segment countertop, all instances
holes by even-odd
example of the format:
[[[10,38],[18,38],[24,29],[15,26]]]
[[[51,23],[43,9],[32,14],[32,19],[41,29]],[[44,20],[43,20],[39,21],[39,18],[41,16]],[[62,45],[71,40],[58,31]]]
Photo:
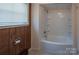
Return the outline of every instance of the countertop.
[[[28,23],[21,23],[17,24],[7,23],[3,23],[1,24],[0,22],[0,29],[11,28],[16,27],[27,26],[30,24]]]

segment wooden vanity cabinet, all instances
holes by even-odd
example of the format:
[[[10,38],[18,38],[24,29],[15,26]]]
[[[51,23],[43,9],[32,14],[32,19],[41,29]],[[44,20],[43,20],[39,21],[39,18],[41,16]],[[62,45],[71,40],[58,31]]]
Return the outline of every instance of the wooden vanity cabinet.
[[[27,54],[28,49],[29,49],[31,44],[30,41],[31,41],[30,36],[31,36],[29,31],[29,27],[27,26],[21,26],[23,27],[18,27],[10,28],[0,29],[0,54],[3,55],[3,54],[6,55],[14,55],[23,54]],[[18,42],[19,42],[19,43],[18,44]]]

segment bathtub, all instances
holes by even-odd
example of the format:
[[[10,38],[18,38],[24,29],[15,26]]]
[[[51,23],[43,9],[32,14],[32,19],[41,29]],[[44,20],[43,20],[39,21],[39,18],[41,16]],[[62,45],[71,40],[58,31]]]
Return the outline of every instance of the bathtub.
[[[61,54],[70,54],[70,48],[72,48],[72,41],[69,37],[65,37],[57,36],[58,37],[54,36],[49,36],[48,38],[47,36],[47,40],[44,36],[41,40],[41,51],[45,54],[54,54],[52,55],[58,54],[56,55]]]

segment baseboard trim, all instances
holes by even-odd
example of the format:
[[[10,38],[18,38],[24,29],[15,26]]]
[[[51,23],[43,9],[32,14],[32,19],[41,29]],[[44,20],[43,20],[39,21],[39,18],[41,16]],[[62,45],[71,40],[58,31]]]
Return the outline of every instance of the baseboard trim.
[[[28,53],[29,51],[29,55],[39,55],[41,51],[40,49],[29,49]]]

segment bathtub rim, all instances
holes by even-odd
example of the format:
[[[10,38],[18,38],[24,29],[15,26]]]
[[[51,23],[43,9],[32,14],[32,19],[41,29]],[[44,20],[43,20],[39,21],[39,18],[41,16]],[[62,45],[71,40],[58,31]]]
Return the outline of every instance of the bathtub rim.
[[[74,45],[71,43],[65,43],[53,42],[52,40],[52,42],[45,39],[41,39],[41,42],[43,42],[51,44],[62,45]]]

